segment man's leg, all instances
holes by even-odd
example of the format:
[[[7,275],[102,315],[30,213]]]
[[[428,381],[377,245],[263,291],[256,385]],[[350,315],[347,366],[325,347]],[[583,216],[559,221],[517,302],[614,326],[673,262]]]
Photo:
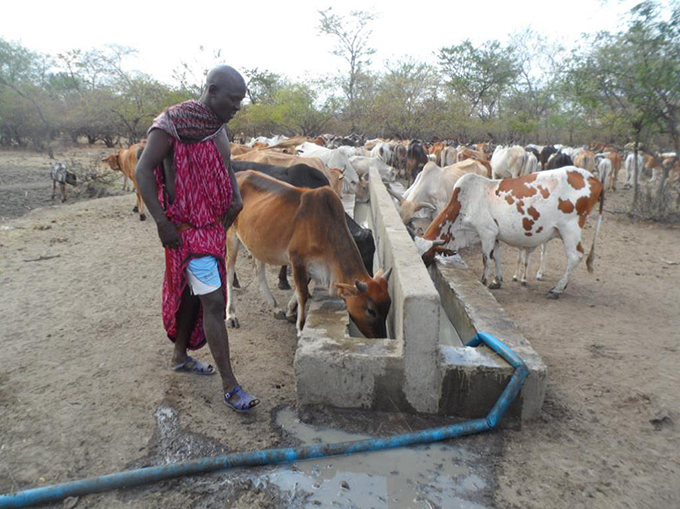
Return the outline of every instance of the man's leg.
[[[188,285],[182,296],[182,302],[179,310],[177,314],[177,331],[175,339],[172,361],[172,366],[176,366],[185,362],[187,358],[187,348],[196,318],[199,305],[199,299],[191,294],[189,287]]]
[[[225,393],[232,392],[238,384],[231,365],[229,351],[228,335],[224,319],[225,303],[222,290],[221,288],[210,293],[199,296],[203,310],[203,324],[208,344],[222,380],[223,389]],[[240,398],[237,393],[230,398],[230,403],[237,404]],[[259,400],[252,400],[251,407],[259,403]]]

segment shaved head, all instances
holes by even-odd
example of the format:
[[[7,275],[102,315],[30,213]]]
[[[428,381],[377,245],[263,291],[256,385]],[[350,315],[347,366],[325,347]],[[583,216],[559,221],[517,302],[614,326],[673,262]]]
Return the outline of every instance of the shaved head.
[[[209,71],[206,78],[206,83],[199,101],[211,108],[218,118],[226,123],[240,110],[240,104],[246,93],[246,84],[241,74],[232,67],[227,65],[220,65]]]
[[[220,65],[209,71],[206,78],[206,88],[208,88],[212,85],[219,87],[219,88],[226,87],[236,92],[242,90],[245,94],[246,85],[245,81],[240,73],[232,67],[227,65]]]

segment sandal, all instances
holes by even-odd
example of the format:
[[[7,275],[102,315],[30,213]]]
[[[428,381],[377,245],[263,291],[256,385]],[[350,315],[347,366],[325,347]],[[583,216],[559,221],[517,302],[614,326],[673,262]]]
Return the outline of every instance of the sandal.
[[[212,365],[195,359],[188,355],[187,358],[184,362],[173,367],[173,371],[190,373],[202,375],[212,375],[216,373]]]
[[[225,404],[235,411],[241,413],[248,413],[261,402],[259,399],[244,391],[241,385],[239,385],[231,391],[226,393],[224,396],[224,400]],[[238,395],[239,399],[235,404],[229,401],[234,395]]]

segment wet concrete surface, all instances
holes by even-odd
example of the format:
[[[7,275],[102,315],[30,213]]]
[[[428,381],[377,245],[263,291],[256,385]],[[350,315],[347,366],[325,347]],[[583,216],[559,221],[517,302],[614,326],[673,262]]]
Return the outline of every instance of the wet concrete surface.
[[[172,490],[185,494],[193,508],[227,507],[313,508],[322,507],[345,508],[446,508],[479,509],[491,507],[495,478],[493,461],[488,460],[500,453],[501,441],[497,435],[488,434],[440,443],[371,453],[303,461],[269,467],[237,469],[167,481],[155,485],[118,492],[119,500],[132,503],[142,494]],[[302,423],[292,408],[282,408],[276,412],[274,425],[281,435],[281,446],[343,442],[407,432],[451,423],[440,418],[392,414],[323,411],[305,416],[315,424]],[[128,468],[137,468],[243,451],[230,451],[218,442],[182,429],[179,414],[171,406],[160,406],[155,413],[157,428],[150,442],[150,455],[130,464]]]

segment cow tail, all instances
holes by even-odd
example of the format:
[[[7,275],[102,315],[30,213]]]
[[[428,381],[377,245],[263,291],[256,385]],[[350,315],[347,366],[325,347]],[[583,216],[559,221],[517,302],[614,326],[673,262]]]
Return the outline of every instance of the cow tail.
[[[587,269],[589,273],[593,273],[594,269],[593,264],[595,253],[595,248],[596,240],[598,236],[600,230],[603,217],[605,196],[605,187],[603,183],[601,193],[599,199],[599,208],[598,219],[596,227],[595,235],[594,235],[590,251],[587,258],[586,263]]]

